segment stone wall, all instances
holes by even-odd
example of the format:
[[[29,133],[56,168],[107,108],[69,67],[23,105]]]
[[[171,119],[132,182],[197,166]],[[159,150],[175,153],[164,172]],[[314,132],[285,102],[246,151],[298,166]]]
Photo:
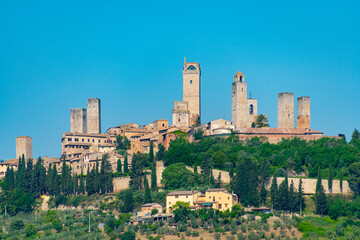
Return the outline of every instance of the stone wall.
[[[115,178],[113,180],[114,192],[117,193],[123,190],[125,190],[129,188],[130,178],[129,176],[125,177]]]
[[[310,97],[301,97],[297,98],[297,128],[306,128],[310,129]]]
[[[294,128],[294,93],[286,92],[282,93],[278,93],[278,123],[277,127],[280,128]]]
[[[317,179],[312,179],[302,178],[303,185],[303,189],[305,194],[315,194],[316,185]],[[339,180],[333,180],[332,187],[332,193],[338,193],[349,194],[352,192],[347,181],[343,181],[343,191],[341,192],[340,188],[340,184]],[[292,180],[294,182],[294,186],[297,192],[300,179],[301,178],[288,178],[289,184],[290,185]],[[325,193],[329,193],[328,186],[328,180],[322,180],[322,184],[325,190]],[[277,180],[278,185],[285,180],[283,179],[285,178],[280,177]],[[271,178],[267,186],[265,186],[269,189],[270,189],[272,178]]]
[[[82,108],[72,108],[70,111],[70,132],[73,133],[87,133],[87,110]]]

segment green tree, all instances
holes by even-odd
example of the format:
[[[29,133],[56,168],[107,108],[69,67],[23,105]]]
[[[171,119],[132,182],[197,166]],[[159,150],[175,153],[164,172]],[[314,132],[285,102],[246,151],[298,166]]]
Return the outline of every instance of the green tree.
[[[53,166],[52,181],[51,179],[52,183],[52,189],[53,195],[57,196],[60,192],[60,179],[58,175],[56,165]]]
[[[278,196],[278,200],[279,208],[283,210],[289,210],[289,195],[288,180],[287,173],[286,173],[284,181],[279,185]]]
[[[145,174],[144,181],[145,192],[144,195],[144,204],[149,203],[151,203],[152,202],[150,189],[149,186],[146,175]]]
[[[128,164],[128,158],[126,153],[124,160],[124,175],[127,175],[129,171]]]
[[[156,160],[158,161],[162,161],[165,155],[165,149],[164,145],[160,143],[158,146],[158,152],[156,154]]]
[[[33,161],[31,158],[27,160],[25,173],[25,177],[24,188],[25,192],[31,193],[32,191],[32,185],[33,167]]]
[[[316,191],[314,192],[318,192],[319,189],[322,184],[321,172],[320,167],[319,165],[318,170],[318,174],[316,186]]]
[[[27,224],[29,225],[26,225],[25,231],[26,237],[32,237],[36,235],[37,234],[37,230],[35,225],[31,224]]]
[[[151,188],[152,190],[156,190],[157,186],[157,182],[156,167],[156,162],[155,158],[152,162],[151,175]]]
[[[272,204],[274,209],[279,209],[278,198],[278,191],[277,178],[274,176],[272,180],[271,187],[270,186],[271,202]]]
[[[202,165],[202,169],[201,174],[202,182],[206,184],[210,184],[212,175],[212,162],[210,158],[211,157],[205,157],[203,160]]]
[[[203,128],[200,128],[194,131],[194,138],[195,140],[199,140],[203,138],[204,132],[202,129]]]
[[[353,132],[352,137],[350,141],[350,143],[355,143],[355,142],[360,140],[360,134],[358,130],[356,128]]]
[[[131,178],[130,185],[135,189],[143,189],[142,182],[143,184],[144,171],[146,164],[147,156],[138,152],[139,153],[134,154],[132,158],[131,167],[132,165],[131,169],[130,180]]]
[[[350,187],[354,192],[355,194],[359,195],[360,193],[360,162],[356,162],[349,166],[350,177],[348,182]]]
[[[322,185],[321,184],[317,192],[316,193],[316,203],[315,201],[316,209],[316,213],[320,215],[326,215],[328,211],[328,207],[327,200],[325,193],[325,191]]]
[[[117,171],[118,173],[122,173],[122,168],[121,159],[118,159],[117,162]]]
[[[332,191],[332,184],[333,180],[332,173],[331,162],[329,165],[328,183],[329,192],[331,193]]]
[[[134,202],[133,193],[131,189],[127,190],[125,190],[124,193],[124,203],[122,209],[123,212],[128,213],[133,211],[134,207]]]
[[[304,195],[303,191],[303,187],[302,178],[300,178],[299,183],[297,195],[296,204],[297,205],[296,209],[299,209],[297,210],[301,211],[306,208],[305,204],[305,200],[303,195]]]
[[[192,172],[185,167],[187,166],[183,163],[176,163],[169,166],[163,171],[162,175],[162,179],[161,181],[164,185],[165,189],[177,189],[183,187],[187,188],[185,187],[193,186],[194,182],[194,176]]]
[[[269,127],[268,122],[267,116],[263,114],[261,114],[257,116],[255,121],[254,126],[256,128]]]
[[[116,150],[123,150],[125,151],[130,148],[131,144],[129,140],[128,140],[126,136],[117,135],[116,138]]]
[[[81,169],[80,181],[79,186],[79,192],[77,193],[81,194],[84,194],[85,192],[84,179],[83,170]]]
[[[289,195],[288,200],[289,198],[288,206],[288,210],[292,212],[295,211],[297,206],[295,205],[296,203],[296,197],[294,185],[293,180],[291,180],[291,183],[289,189]]]
[[[265,204],[267,196],[267,191],[265,187],[265,183],[263,183],[260,190],[260,200],[263,206]]]
[[[341,193],[343,192],[343,176],[341,172],[340,173],[340,178],[339,183],[340,187],[339,185]]]
[[[174,163],[181,162],[185,163],[186,165],[191,166],[194,164],[194,159],[189,157],[192,153],[191,144],[189,144],[188,140],[183,137],[178,137],[170,143],[170,147],[169,148],[166,152],[164,159],[164,163],[167,167],[168,166]]]
[[[94,188],[95,178],[95,168],[94,168],[90,171],[89,172],[89,168],[87,169],[86,184],[86,191],[88,195],[91,195],[95,193],[96,191],[95,186]]]
[[[104,154],[102,158],[101,164],[100,177],[99,175],[100,180],[100,184],[101,194],[114,191],[113,190],[113,177],[112,168],[110,163],[108,159],[109,158],[108,154]]]

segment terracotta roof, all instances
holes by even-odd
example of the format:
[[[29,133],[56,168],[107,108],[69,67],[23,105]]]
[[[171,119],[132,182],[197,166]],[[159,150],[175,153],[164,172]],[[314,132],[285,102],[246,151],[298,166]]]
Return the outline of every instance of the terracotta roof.
[[[323,134],[323,132],[316,131],[311,129],[288,128],[241,128],[236,131],[239,134],[248,134],[275,135],[301,135]]]
[[[165,195],[168,196],[183,195],[191,195],[195,193],[197,193],[200,191],[175,191],[171,192]]]
[[[9,160],[8,160],[4,162],[0,163],[0,165],[18,165],[18,159],[11,159]]]
[[[156,203],[148,203],[141,206],[144,207],[151,207],[157,205],[162,206],[160,204]]]
[[[74,142],[70,142],[65,144],[63,144],[67,146],[70,145],[77,145],[85,146],[89,146],[93,145],[90,143],[84,143]]]
[[[227,192],[225,188],[210,188],[206,191],[209,192]]]
[[[77,137],[75,136],[91,137],[100,137],[105,138],[109,137],[113,137],[116,135],[102,134],[103,133],[98,134],[84,133],[76,133],[64,132],[63,136],[70,136]]]

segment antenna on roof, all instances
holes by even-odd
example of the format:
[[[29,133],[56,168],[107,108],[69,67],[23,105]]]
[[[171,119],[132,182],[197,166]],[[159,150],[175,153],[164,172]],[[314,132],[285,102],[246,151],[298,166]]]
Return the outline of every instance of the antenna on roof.
[[[186,57],[184,57],[184,66],[186,63]]]
[[[248,98],[252,99],[252,95],[250,91],[249,95],[251,96]]]

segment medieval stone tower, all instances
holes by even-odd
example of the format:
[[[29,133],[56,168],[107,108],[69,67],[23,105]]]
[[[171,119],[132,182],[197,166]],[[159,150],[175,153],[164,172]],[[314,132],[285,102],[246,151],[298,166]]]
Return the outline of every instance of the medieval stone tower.
[[[26,160],[33,157],[32,152],[32,138],[28,136],[21,136],[16,138],[16,158],[22,157],[23,154]]]
[[[174,110],[172,111],[172,115],[173,125],[177,127],[189,127],[190,111],[189,113],[188,106],[188,102],[182,101],[174,101]]]
[[[257,115],[257,99],[247,99],[247,84],[245,81],[245,75],[238,71],[234,77],[234,81],[232,84],[232,124],[236,126],[236,128],[250,128],[252,124],[255,120]]]
[[[100,99],[98,98],[89,98],[87,102],[87,132],[89,133],[93,133],[98,134],[96,133],[101,133],[101,118]]]
[[[294,93],[288,92],[278,93],[278,122],[277,127],[280,128],[294,128]]]
[[[70,111],[70,132],[75,133],[87,133],[87,110],[82,108],[72,108]]]
[[[186,58],[184,59],[183,76],[183,101],[188,103],[188,109],[190,113],[189,125],[191,126],[195,125],[200,118],[200,79],[201,73],[199,63],[190,63],[186,62]]]
[[[297,128],[310,129],[310,97],[298,97],[297,100]]]

